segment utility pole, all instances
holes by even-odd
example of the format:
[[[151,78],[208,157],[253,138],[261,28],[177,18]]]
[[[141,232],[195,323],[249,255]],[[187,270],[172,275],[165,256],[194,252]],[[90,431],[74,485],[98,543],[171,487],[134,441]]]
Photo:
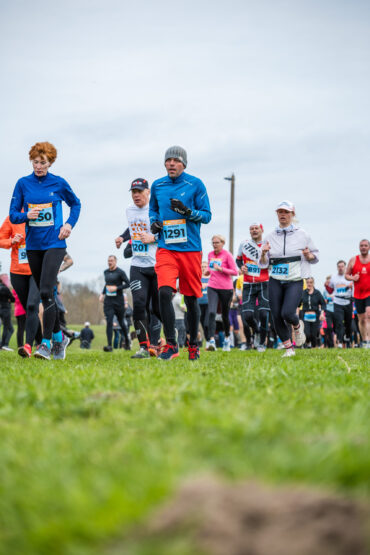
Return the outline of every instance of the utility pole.
[[[234,215],[235,193],[235,176],[233,172],[231,176],[232,177],[225,177],[224,179],[231,182],[230,208],[229,232],[229,251],[233,254],[234,232]]]

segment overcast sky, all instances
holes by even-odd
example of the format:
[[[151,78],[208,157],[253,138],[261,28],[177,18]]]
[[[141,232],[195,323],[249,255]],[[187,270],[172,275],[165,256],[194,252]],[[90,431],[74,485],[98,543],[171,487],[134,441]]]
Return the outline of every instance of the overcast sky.
[[[201,178],[207,186],[213,215],[211,223],[202,227],[203,251],[209,252],[212,233],[228,234],[230,183],[223,178],[236,173],[235,252],[240,241],[248,236],[249,223],[260,220],[268,233],[276,224],[275,205],[287,198],[295,203],[300,224],[312,237],[321,252],[321,262],[312,269],[319,286],[326,274],[334,272],[336,261],[357,254],[359,240],[369,236],[370,68],[370,3],[365,0],[250,0],[166,2],[111,0],[0,1],[1,113],[0,125],[2,180],[0,191],[0,220],[5,219],[16,179],[32,172],[27,151],[37,141],[50,140],[58,150],[58,158],[51,171],[65,178],[82,201],[81,217],[69,240],[68,249],[76,264],[63,276],[70,281],[93,280],[103,273],[109,253],[118,253],[120,267],[128,269],[113,241],[126,227],[125,209],[130,201],[129,184],[136,176],[153,180],[164,175],[163,156],[168,145],[180,144],[188,151],[188,172]],[[0,260],[6,272],[9,267],[9,252],[0,250]]]

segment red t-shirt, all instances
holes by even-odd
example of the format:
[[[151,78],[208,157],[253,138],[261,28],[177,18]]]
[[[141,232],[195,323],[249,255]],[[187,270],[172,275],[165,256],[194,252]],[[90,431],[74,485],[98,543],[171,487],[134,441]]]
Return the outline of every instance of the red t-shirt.
[[[351,274],[353,276],[359,273],[360,277],[357,282],[353,282],[354,284],[354,298],[359,299],[364,299],[370,296],[370,262],[363,264],[360,260],[359,255],[356,255],[355,263],[352,269]]]

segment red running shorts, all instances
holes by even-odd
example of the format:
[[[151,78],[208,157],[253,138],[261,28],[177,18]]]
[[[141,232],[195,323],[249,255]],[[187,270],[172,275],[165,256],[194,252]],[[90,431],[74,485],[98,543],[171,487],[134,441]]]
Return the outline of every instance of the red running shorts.
[[[158,281],[158,288],[165,286],[169,286],[176,292],[176,282],[179,278],[179,288],[181,294],[188,296],[202,297],[201,279],[202,275],[201,266],[202,256],[202,252],[191,252],[173,251],[162,248],[158,248],[156,255],[156,262],[155,269]]]

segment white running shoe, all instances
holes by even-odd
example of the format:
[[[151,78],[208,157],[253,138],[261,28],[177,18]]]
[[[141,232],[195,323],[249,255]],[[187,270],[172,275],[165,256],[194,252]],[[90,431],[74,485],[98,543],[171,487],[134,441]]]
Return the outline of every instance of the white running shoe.
[[[295,354],[296,354],[294,349],[292,348],[288,348],[287,350],[286,348],[284,355],[283,353],[282,358],[295,356]]]
[[[231,348],[231,344],[230,337],[225,337],[223,347],[223,351],[228,352],[230,352]]]
[[[343,344],[342,343],[338,343],[337,345],[337,349],[338,348],[342,349],[343,348]]]
[[[247,348],[246,343],[241,343],[240,348],[239,346],[239,350],[243,351],[247,350]]]
[[[301,347],[305,342],[306,341],[306,337],[304,331],[304,325],[302,320],[300,320],[299,323],[299,327],[296,331],[296,329],[294,329],[294,333],[295,343],[297,347]]]
[[[8,347],[10,346],[2,346],[2,348],[1,349],[5,351],[13,352],[14,350],[15,349]]]
[[[257,352],[260,352],[261,353],[266,351],[266,346],[264,345],[258,345],[257,348]]]
[[[208,351],[216,351],[217,349],[216,343],[214,339],[209,340]]]

